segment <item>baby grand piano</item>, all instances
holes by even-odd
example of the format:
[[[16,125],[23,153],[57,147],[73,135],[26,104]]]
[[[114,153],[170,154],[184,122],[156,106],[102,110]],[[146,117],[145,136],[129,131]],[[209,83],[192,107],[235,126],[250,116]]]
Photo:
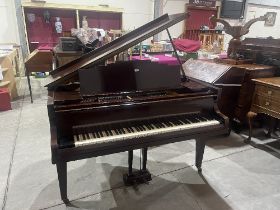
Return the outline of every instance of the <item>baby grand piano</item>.
[[[51,138],[52,164],[56,163],[61,197],[65,203],[69,202],[67,196],[67,162],[120,152],[128,151],[128,173],[123,176],[124,182],[130,184],[146,182],[151,180],[151,175],[146,167],[147,159],[147,148],[160,145],[192,139],[196,139],[196,166],[200,173],[206,139],[212,136],[226,134],[228,130],[228,119],[219,112],[216,103],[219,96],[219,90],[212,85],[191,79],[181,81],[181,77],[185,78],[181,66],[170,66],[148,61],[125,61],[104,65],[105,60],[123,51],[163,30],[185,19],[188,15],[184,13],[169,16],[166,14],[131,32],[51,72],[51,81],[47,86],[49,91],[48,112],[50,124]],[[132,170],[133,154],[134,149],[141,149],[143,156],[142,166],[140,170]]]

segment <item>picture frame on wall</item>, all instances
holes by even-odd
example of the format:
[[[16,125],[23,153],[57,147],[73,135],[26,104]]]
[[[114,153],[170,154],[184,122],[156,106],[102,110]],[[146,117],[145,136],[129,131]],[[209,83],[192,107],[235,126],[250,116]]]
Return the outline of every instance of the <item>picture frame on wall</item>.
[[[267,12],[267,19],[265,21],[264,25],[267,26],[274,26],[275,25],[276,17],[277,13],[275,12]]]

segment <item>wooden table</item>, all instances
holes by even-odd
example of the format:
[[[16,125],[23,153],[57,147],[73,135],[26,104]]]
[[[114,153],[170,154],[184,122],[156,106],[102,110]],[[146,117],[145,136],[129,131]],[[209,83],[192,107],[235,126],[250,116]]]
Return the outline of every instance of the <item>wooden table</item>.
[[[258,112],[259,113],[265,114],[277,119],[280,119],[280,77],[273,77],[271,78],[267,78],[253,79],[255,86],[251,108],[247,115],[250,129],[249,132],[249,137],[244,141],[247,143],[251,142],[252,130],[252,119],[257,116]]]
[[[30,78],[30,74],[33,72],[51,72],[49,71],[53,70],[53,52],[48,50],[40,50],[36,49],[26,58],[25,63],[26,75],[27,77],[30,94],[31,99],[31,103],[33,103],[32,91],[31,87]]]

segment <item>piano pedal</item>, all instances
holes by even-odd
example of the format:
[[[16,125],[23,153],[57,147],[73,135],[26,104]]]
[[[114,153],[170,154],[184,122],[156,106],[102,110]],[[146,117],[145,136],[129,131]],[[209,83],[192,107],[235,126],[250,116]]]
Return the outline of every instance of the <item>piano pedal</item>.
[[[124,184],[127,186],[131,186],[137,184],[147,183],[152,180],[150,172],[147,170],[138,170],[140,171],[136,171],[131,174],[124,174],[123,177]]]

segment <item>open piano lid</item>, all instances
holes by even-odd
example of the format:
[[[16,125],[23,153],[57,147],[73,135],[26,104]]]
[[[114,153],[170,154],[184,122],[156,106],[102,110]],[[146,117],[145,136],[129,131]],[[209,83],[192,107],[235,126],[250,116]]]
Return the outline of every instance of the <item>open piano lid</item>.
[[[138,28],[111,42],[84,55],[79,58],[68,63],[50,72],[51,78],[51,82],[46,85],[49,89],[54,88],[59,85],[63,84],[78,74],[78,69],[85,68],[89,65],[97,65],[114,56],[145,40],[154,35],[172,26],[188,17],[188,13],[180,13],[178,14],[170,15],[166,14]]]

